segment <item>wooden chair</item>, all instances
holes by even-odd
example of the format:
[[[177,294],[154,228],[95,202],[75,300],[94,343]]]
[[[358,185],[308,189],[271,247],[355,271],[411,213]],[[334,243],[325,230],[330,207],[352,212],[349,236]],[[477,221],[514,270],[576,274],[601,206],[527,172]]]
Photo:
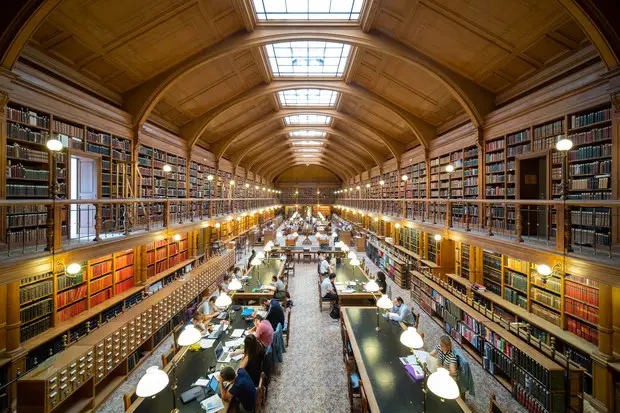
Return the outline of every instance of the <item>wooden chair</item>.
[[[319,306],[321,313],[323,308],[323,303],[329,303],[330,305],[329,311],[331,311],[331,310],[333,306],[336,302],[336,300],[331,300],[323,299],[323,298],[321,294],[321,280],[317,281],[318,286],[318,290]]]
[[[266,397],[265,390],[265,373],[261,372],[259,383],[257,390],[256,407],[255,412],[257,413],[261,413],[263,410],[265,402]]]
[[[304,253],[303,256],[303,262],[306,262],[311,263],[312,261],[312,254],[307,253],[309,254]]]
[[[347,376],[347,385],[350,403],[352,412],[363,412],[362,405],[363,405],[361,395],[362,395],[361,388],[361,378],[359,376],[354,359],[347,353],[345,356],[345,365]],[[358,377],[358,388],[354,387],[352,380],[353,374],[356,374]]]
[[[133,403],[135,403],[138,398],[136,394],[136,389],[134,388],[130,393],[126,394],[123,395],[124,406],[124,410],[126,411],[130,408]]]
[[[173,330],[173,335],[174,343],[173,345],[175,349],[175,352],[178,352],[181,348],[182,347],[177,344],[178,340],[178,338],[181,333],[184,326],[185,325],[177,325],[179,326],[175,326]]]
[[[369,413],[370,411],[368,400],[365,389],[364,389],[362,381],[361,382],[361,378],[359,384],[360,390],[360,394],[361,412],[364,413]]]
[[[287,348],[289,344],[290,335],[291,323],[291,321],[290,323],[292,309],[289,309],[287,317],[287,327],[285,332],[286,338],[286,342],[285,344]]]
[[[420,317],[420,313],[418,313],[420,312],[414,313],[414,315],[416,320],[415,322],[415,326],[413,326],[417,329],[416,330],[418,329]]]
[[[162,360],[162,368],[164,368],[171,362],[174,357],[175,353],[175,345],[173,344],[169,350],[161,356]]]
[[[489,409],[489,413],[503,413],[504,411],[499,405],[497,402],[496,397],[494,392],[491,392],[490,399]]]

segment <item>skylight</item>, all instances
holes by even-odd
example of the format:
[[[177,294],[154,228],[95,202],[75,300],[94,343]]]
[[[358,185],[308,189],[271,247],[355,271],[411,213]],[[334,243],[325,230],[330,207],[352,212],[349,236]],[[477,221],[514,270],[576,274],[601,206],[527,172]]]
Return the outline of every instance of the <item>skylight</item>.
[[[292,144],[296,146],[322,146],[323,144],[324,143],[320,141],[308,140],[301,140],[299,141],[292,141]]]
[[[299,131],[294,131],[289,133],[290,138],[291,137],[300,137],[319,138],[325,138],[326,136],[326,132],[317,131],[311,130],[301,130]]]
[[[293,90],[278,91],[278,95],[280,103],[283,107],[290,106],[305,106],[328,107],[334,107],[340,92],[330,90],[316,89],[297,89]]]
[[[332,122],[332,118],[328,116],[311,114],[302,114],[298,115],[294,115],[285,117],[285,121],[286,125],[328,125]]]
[[[350,46],[346,44],[318,41],[296,41],[272,44],[265,46],[273,75],[277,77],[282,76],[309,76],[332,77],[339,77],[343,76],[346,66],[350,50]]]
[[[301,155],[302,157],[311,158],[316,158],[317,156],[318,155],[308,154],[305,154]]]
[[[363,4],[363,0],[254,0],[254,6],[256,10],[258,20],[262,21],[283,20],[340,20],[353,21],[358,20],[361,10]]]
[[[298,148],[300,149],[296,149],[295,152],[302,153],[320,153],[321,151],[320,149],[316,148]]]

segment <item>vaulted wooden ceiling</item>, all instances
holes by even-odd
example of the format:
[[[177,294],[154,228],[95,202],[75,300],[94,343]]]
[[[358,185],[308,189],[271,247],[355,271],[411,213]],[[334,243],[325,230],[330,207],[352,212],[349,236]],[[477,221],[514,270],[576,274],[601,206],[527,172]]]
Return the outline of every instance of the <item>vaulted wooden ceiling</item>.
[[[258,22],[252,0],[56,0],[56,5],[34,32],[26,49],[44,53],[119,98],[118,103],[134,115],[137,127],[148,120],[178,132],[191,145],[198,145],[271,179],[294,165],[311,163],[326,166],[344,180],[418,145],[428,145],[442,125],[464,119],[480,127],[486,113],[494,108],[496,96],[589,44],[588,36],[559,0],[365,0],[359,22]],[[352,44],[348,64],[341,78],[293,77],[274,77],[263,45],[293,40],[322,40]],[[334,107],[282,107],[276,93],[301,87],[340,91]],[[327,137],[316,159],[296,151],[287,133],[304,129],[323,131]],[[333,121],[317,128],[285,124],[284,117],[297,114],[329,115]]]

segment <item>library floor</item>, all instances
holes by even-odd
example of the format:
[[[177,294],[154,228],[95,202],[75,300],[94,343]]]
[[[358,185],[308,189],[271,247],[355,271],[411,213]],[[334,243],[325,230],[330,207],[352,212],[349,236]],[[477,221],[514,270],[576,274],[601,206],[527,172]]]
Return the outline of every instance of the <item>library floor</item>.
[[[291,317],[291,336],[284,363],[278,365],[268,394],[266,412],[291,412],[300,413],[320,411],[334,413],[346,412],[350,411],[346,385],[346,374],[341,355],[341,341],[338,322],[330,318],[327,311],[319,312],[317,304],[316,275],[316,263],[306,264],[298,263],[296,267],[296,275],[290,280],[289,291],[294,302]],[[494,392],[500,404],[508,412],[523,412],[527,411],[514,400],[509,392],[464,351],[461,352],[469,359],[475,383],[476,397],[467,396],[466,402],[473,412],[482,413],[488,411],[490,393]],[[172,339],[168,338],[149,359],[144,362],[108,399],[96,412],[101,413],[115,413],[123,410],[122,395],[132,390],[148,366],[157,364],[161,366],[161,354],[172,345]],[[415,304],[411,302],[409,292],[398,287],[389,279],[388,286],[392,297],[400,296],[417,312],[421,313],[420,330],[425,333],[425,348],[429,351],[445,332]],[[376,266],[367,260],[371,274],[377,272]],[[585,402],[584,413],[595,411]],[[365,254],[358,253],[361,259]],[[240,261],[245,262],[246,256]]]

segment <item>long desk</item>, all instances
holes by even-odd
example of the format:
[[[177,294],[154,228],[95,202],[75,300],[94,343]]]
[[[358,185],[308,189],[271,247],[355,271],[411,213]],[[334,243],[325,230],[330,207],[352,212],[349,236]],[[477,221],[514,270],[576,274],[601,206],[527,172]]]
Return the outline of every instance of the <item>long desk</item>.
[[[425,411],[429,413],[470,413],[469,409],[461,399],[442,401],[428,390],[426,394],[426,409],[424,409],[424,395],[422,382],[413,380],[398,358],[410,355],[410,351],[400,343],[400,335],[403,330],[401,324],[389,321],[381,317],[380,322],[381,331],[376,332],[376,309],[372,307],[344,307],[342,311],[343,322],[350,339],[354,357],[359,371],[361,380],[367,395],[370,409],[372,413],[385,412],[396,413],[400,412],[415,413],[421,413]]]
[[[358,284],[360,280],[363,284],[368,283],[368,278],[365,272],[358,266],[351,266],[347,262],[336,269],[336,282],[341,282],[345,283],[352,281],[359,281],[355,286],[345,287],[356,291],[352,293],[338,291],[338,300],[341,306],[345,305],[349,306],[356,305],[362,305],[366,306],[370,303],[367,301],[375,298],[371,293],[363,291],[363,285]]]
[[[260,266],[252,266],[248,274],[248,275],[252,277],[243,283],[243,291],[236,292],[233,297],[234,302],[245,302],[249,300],[257,300],[261,298],[272,298],[274,294],[274,291],[268,290],[252,292],[252,290],[258,288],[258,282],[260,281],[262,285],[273,285],[272,278],[274,275],[279,277],[284,271],[284,262],[276,258],[266,258]]]
[[[220,337],[211,348],[198,351],[189,351],[187,347],[183,348],[174,358],[172,362],[168,364],[164,370],[168,372],[174,363],[178,362],[176,371],[176,375],[178,383],[176,392],[177,400],[177,407],[181,413],[191,413],[204,412],[199,402],[195,400],[187,404],[183,404],[180,398],[181,394],[190,389],[191,386],[197,379],[206,377],[208,368],[216,365],[215,352],[215,348],[219,342],[225,343],[230,339],[230,335],[234,329],[243,328],[250,328],[253,324],[240,316],[240,311],[237,311],[233,317],[234,320],[227,332]],[[172,392],[170,388],[173,378],[170,376],[170,382],[167,387],[153,398],[140,398],[126,411],[130,413],[169,413],[172,409]],[[225,402],[225,408],[217,413],[223,413],[228,411],[228,403]],[[215,321],[219,324],[219,319]]]

